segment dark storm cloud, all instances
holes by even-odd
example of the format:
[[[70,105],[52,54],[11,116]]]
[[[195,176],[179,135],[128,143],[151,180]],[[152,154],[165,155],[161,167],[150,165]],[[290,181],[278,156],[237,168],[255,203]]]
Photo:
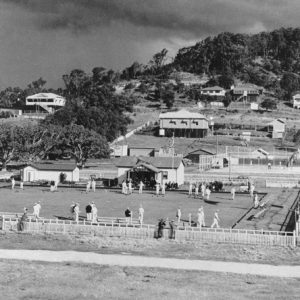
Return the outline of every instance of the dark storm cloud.
[[[271,0],[1,0],[21,7],[36,13],[35,24],[44,29],[67,29],[77,32],[84,31],[102,26],[108,26],[115,22],[123,22],[144,28],[160,28],[167,31],[172,35],[188,33],[196,37],[211,34],[215,34],[221,31],[246,32],[263,29],[271,30],[275,27],[286,26],[298,26],[298,14],[300,10],[300,1],[296,0],[283,1]]]
[[[170,56],[174,56],[179,48],[191,45],[209,35],[215,35],[223,31],[250,33],[290,26],[299,26],[300,0],[0,0],[0,91],[3,86],[18,85],[24,85],[42,76],[47,80],[50,86],[62,85],[61,75],[69,72],[73,69],[78,68],[88,71],[97,66],[103,66],[107,68],[121,69],[130,65],[134,60],[146,64],[155,53],[164,48],[168,48]]]

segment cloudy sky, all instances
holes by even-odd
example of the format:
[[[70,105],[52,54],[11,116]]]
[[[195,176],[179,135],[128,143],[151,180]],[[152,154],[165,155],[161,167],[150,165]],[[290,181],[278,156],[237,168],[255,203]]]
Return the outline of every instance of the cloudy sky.
[[[152,55],[166,47],[172,57],[179,48],[191,45],[209,35],[215,35],[224,31],[251,33],[283,27],[299,27],[300,0],[0,0],[0,89],[9,86],[24,86],[37,78],[42,77],[48,81],[48,87],[57,87],[62,85],[61,76],[76,68],[90,72],[93,67],[102,66],[116,70],[129,66],[134,61],[145,63],[149,61]]]

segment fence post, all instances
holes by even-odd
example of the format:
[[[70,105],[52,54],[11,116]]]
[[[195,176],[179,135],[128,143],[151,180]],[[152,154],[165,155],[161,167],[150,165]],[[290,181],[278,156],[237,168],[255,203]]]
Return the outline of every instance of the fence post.
[[[2,215],[2,229],[4,232],[5,228],[5,221],[4,217],[6,216]]]

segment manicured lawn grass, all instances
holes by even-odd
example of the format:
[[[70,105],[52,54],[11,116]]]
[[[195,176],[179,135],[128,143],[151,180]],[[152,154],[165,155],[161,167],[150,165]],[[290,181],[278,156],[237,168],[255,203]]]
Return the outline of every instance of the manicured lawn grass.
[[[192,220],[197,221],[197,212],[200,206],[204,207],[206,225],[210,226],[213,220],[213,216],[216,209],[219,209],[220,226],[226,228],[231,227],[252,206],[252,202],[248,194],[236,194],[235,201],[231,200],[231,195],[228,193],[212,193],[209,201],[204,201],[201,199],[188,198],[187,192],[175,191],[171,191],[167,192],[165,197],[154,195],[154,191],[145,191],[141,196],[136,191],[131,195],[123,195],[120,190],[111,190],[99,189],[94,192],[85,193],[85,188],[58,188],[58,192],[50,192],[48,187],[24,187],[26,188],[22,191],[17,188],[14,192],[8,188],[2,188],[1,192],[0,211],[13,212],[22,212],[24,207],[28,208],[30,213],[35,202],[40,201],[42,206],[41,216],[48,218],[52,218],[56,216],[63,217],[71,216],[69,211],[72,201],[79,203],[82,217],[86,216],[85,211],[85,207],[90,201],[94,201],[98,209],[98,215],[105,217],[124,217],[124,211],[128,206],[133,212],[133,217],[137,218],[140,204],[142,204],[145,210],[144,222],[148,224],[156,224],[159,218],[164,218],[175,219],[177,208],[180,207],[182,212],[182,220],[188,220],[188,214],[192,212]]]

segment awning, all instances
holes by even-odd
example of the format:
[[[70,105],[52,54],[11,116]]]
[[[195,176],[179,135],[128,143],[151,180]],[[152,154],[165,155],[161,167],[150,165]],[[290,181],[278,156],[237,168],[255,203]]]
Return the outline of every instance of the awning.
[[[161,170],[154,166],[150,164],[144,162],[140,162],[130,170],[139,171],[143,171],[141,170],[146,169],[154,172],[157,173],[161,172]]]

